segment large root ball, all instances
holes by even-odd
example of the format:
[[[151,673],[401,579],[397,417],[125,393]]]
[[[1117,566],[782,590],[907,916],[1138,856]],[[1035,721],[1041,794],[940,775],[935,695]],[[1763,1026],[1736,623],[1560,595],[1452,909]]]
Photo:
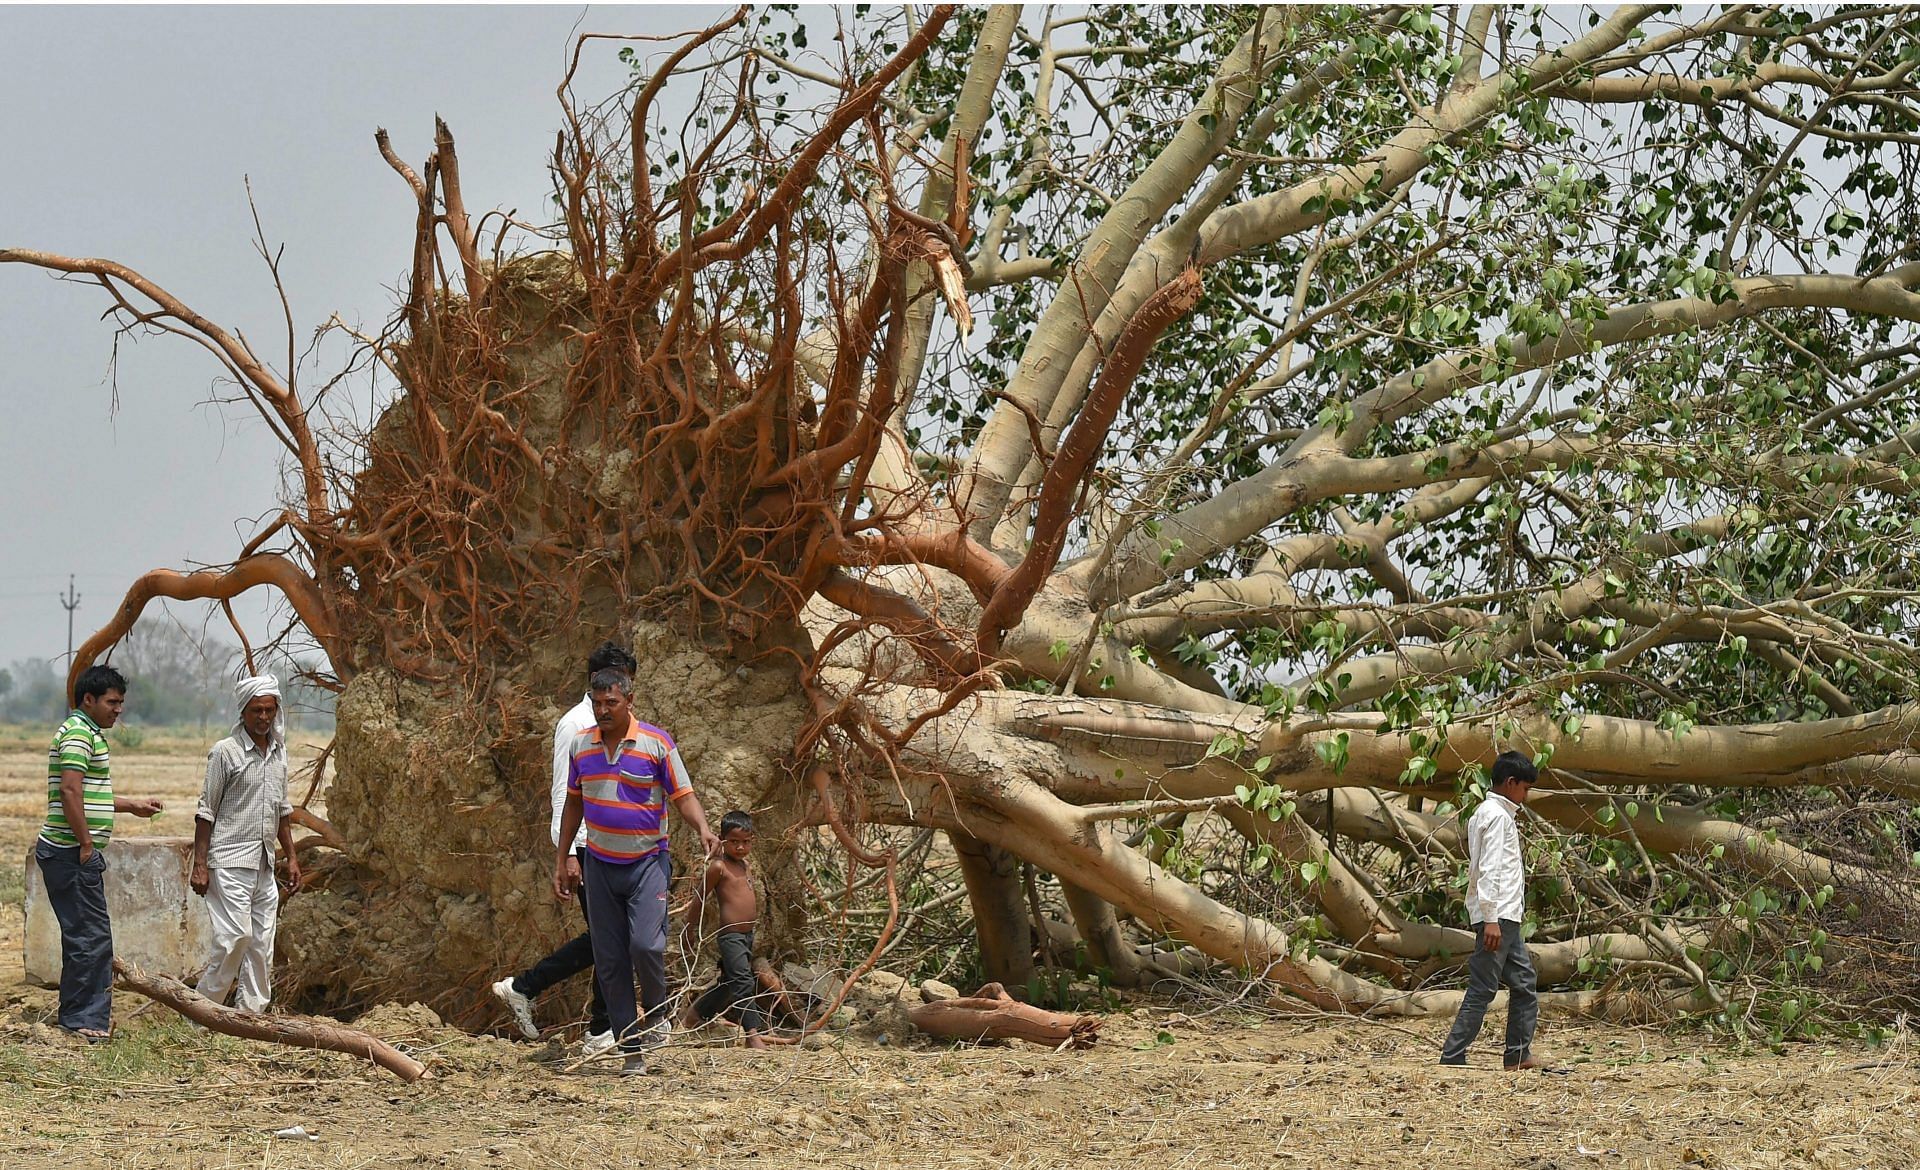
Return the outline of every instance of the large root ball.
[[[359,673],[339,698],[334,780],[326,794],[327,814],[351,847],[350,863],[333,872],[326,888],[290,899],[280,918],[281,998],[309,1009],[348,1010],[390,999],[423,1000],[448,1020],[476,1028],[498,1021],[488,984],[525,967],[584,928],[577,908],[557,904],[549,887],[554,854],[549,834],[550,743],[554,722],[582,691],[585,653],[597,638],[583,635],[580,645],[559,646],[524,662],[524,685],[501,669],[491,700],[475,705],[381,667]],[[799,806],[788,757],[808,711],[792,655],[771,655],[748,662],[722,658],[659,624],[640,622],[623,631],[640,664],[635,713],[674,736],[712,824],[731,807],[753,811],[759,832],[754,864],[765,885],[759,950],[771,955],[795,952],[803,931],[793,829]],[[682,902],[700,871],[699,839],[677,819],[673,824],[674,904]],[[578,1018],[588,992],[587,980],[577,978],[545,996],[540,1011],[550,1023]]]

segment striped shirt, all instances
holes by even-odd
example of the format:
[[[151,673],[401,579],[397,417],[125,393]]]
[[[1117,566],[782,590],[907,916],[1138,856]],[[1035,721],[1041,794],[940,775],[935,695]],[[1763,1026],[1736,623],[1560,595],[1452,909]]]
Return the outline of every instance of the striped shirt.
[[[83,773],[83,802],[88,831],[95,849],[106,845],[111,837],[114,818],[114,801],[111,782],[109,745],[100,727],[81,711],[74,710],[56,732],[49,751],[48,814],[39,839],[60,847],[76,847],[79,841],[68,821],[61,795],[62,771],[73,770]]]
[[[671,736],[659,729],[632,719],[613,759],[609,760],[597,725],[574,736],[566,788],[581,795],[587,848],[597,859],[614,864],[632,864],[667,846],[666,802],[694,795],[687,772]]]
[[[207,859],[208,868],[271,868],[274,862],[274,848],[281,819],[292,813],[288,792],[288,767],[284,744],[273,742],[263,751],[243,728],[210,749],[203,788],[196,810],[196,819],[211,825]]]

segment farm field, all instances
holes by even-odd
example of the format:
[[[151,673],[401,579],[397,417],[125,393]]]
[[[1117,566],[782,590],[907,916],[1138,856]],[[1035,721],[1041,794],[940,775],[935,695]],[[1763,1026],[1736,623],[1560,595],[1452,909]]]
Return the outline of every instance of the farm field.
[[[1010,1048],[886,1045],[854,1032],[755,1057],[717,1028],[677,1039],[645,1079],[567,1072],[560,1043],[525,1044],[448,1030],[423,1009],[386,1004],[359,1022],[425,1056],[433,1075],[410,1087],[350,1058],[256,1044],[200,1031],[134,995],[118,996],[116,1042],[89,1050],[50,1027],[54,994],[22,983],[21,865],[39,822],[45,751],[19,730],[0,742],[0,892],[0,1146],[6,1167],[525,1167],[599,1164],[917,1167],[1495,1165],[1550,1170],[1596,1167],[1893,1169],[1920,1163],[1920,1065],[1904,1032],[1886,1046],[1796,1045],[1783,1054],[1735,1050],[1696,1036],[1545,1020],[1539,1047],[1568,1071],[1513,1079],[1498,1071],[1496,1050],[1483,1042],[1475,1069],[1443,1071],[1433,1063],[1443,1026],[1275,1016],[1137,1000],[1106,1020],[1098,1047],[1081,1054]],[[203,745],[184,737],[149,737],[139,749],[116,752],[115,773],[125,791],[159,795],[174,809],[149,825],[126,817],[123,832],[180,833],[199,782]],[[296,1125],[318,1140],[273,1137]]]

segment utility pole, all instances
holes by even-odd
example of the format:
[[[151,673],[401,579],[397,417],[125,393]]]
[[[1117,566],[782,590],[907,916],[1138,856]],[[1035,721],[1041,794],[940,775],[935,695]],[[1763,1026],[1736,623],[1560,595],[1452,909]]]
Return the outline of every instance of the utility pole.
[[[67,613],[67,645],[66,662],[71,668],[73,653],[73,635],[74,613],[81,598],[76,589],[74,575],[70,574],[69,586],[66,592],[58,596]]]

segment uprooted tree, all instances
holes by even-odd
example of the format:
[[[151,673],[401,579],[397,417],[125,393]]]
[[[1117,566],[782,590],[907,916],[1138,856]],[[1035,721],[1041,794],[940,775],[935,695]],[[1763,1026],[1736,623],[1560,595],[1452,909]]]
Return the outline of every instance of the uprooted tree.
[[[124,265],[12,249],[0,255],[99,284],[126,328],[179,333],[207,347],[290,456],[291,499],[224,570],[147,575],[74,666],[106,652],[148,601],[279,589],[342,686],[328,812],[345,852],[283,921],[285,977],[316,1003],[405,994],[456,1009],[564,929],[545,894],[545,735],[589,645],[617,628],[640,650],[643,709],[680,737],[698,785],[770,813],[787,848],[829,830],[845,849],[847,889],[901,902],[902,829],[944,834],[966,891],[982,976],[1021,990],[1047,956],[1135,984],[1212,962],[1322,1007],[1415,1013],[1446,1009],[1463,951],[1461,821],[1499,750],[1520,748],[1544,766],[1532,824],[1536,963],[1573,1005],[1599,1010],[1689,1005],[1784,1029],[1816,1002],[1912,995],[1915,613],[1920,257],[1914,256],[1920,17],[1898,9],[1544,10],[935,8],[849,18],[824,57],[822,18],[747,11],[638,55],[631,90],[588,106],[562,81],[552,228],[472,213],[445,125],[419,170],[377,136],[419,209],[404,303],[388,331],[356,340],[390,401],[370,428],[333,426],[294,373]],[[812,897],[781,899],[786,938]]]

